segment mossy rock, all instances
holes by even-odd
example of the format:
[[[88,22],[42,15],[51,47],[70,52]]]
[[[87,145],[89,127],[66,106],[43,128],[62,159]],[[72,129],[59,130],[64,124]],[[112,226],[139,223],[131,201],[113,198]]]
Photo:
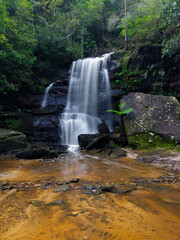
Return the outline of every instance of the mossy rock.
[[[5,152],[10,152],[21,148],[25,148],[28,144],[27,143],[26,136],[20,132],[4,129],[0,129],[0,154],[7,153]]]
[[[128,141],[129,145],[136,149],[140,150],[143,149],[151,149],[159,147],[166,148],[175,146],[175,142],[171,141],[166,141],[158,135],[152,132],[147,132],[149,133],[141,133],[130,136],[128,136]]]
[[[163,142],[170,142],[173,140],[176,144],[180,143],[180,104],[176,98],[171,96],[166,96],[154,95],[139,93],[132,92],[125,96],[121,99],[121,103],[125,103],[125,109],[134,108],[132,112],[128,114],[123,118],[127,137],[135,136],[139,134],[145,134],[143,133],[153,132],[165,140]],[[161,139],[157,140],[161,142],[161,141]]]

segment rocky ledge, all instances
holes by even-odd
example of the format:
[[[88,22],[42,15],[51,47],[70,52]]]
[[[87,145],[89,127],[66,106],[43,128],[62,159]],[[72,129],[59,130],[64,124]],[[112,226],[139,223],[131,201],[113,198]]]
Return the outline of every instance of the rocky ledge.
[[[59,146],[59,148],[55,150],[52,148],[44,144],[30,144],[27,140],[26,136],[22,133],[21,132],[4,129],[0,128],[0,155],[13,155],[21,159],[28,159],[49,158],[54,158],[58,156],[61,153],[65,152],[67,148],[66,146]]]

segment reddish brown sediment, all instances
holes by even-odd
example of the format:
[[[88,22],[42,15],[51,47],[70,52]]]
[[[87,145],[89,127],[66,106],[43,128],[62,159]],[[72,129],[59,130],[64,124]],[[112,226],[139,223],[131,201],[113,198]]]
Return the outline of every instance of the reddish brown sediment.
[[[180,239],[180,184],[178,180],[178,174],[165,170],[161,168],[136,162],[134,159],[126,158],[121,158],[111,159],[83,154],[79,155],[64,155],[64,157],[47,162],[40,160],[30,160],[22,161],[8,158],[4,159],[0,158],[0,186],[4,188],[0,192],[0,240],[26,240],[30,239],[35,240],[79,240],[83,239],[98,240],[102,240],[106,239],[111,240],[163,240]],[[120,192],[96,192],[94,189],[99,186],[105,186],[132,187],[134,191]],[[61,187],[68,184],[68,188],[63,191]],[[79,178],[79,181],[68,182],[75,178]],[[59,200],[60,204],[51,204]]]

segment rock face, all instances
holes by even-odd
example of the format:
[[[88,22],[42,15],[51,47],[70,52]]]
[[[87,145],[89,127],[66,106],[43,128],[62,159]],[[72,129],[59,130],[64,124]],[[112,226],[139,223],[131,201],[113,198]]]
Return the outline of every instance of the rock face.
[[[0,128],[0,154],[7,153],[5,152],[10,152],[17,149],[23,148],[27,146],[26,137],[25,135],[21,133],[16,131],[8,130]]]
[[[110,131],[106,123],[100,123],[97,127],[99,134],[109,134],[110,132]]]
[[[149,134],[145,136],[148,138],[144,141],[148,140],[150,144],[153,143],[154,136],[157,141],[165,141],[171,143],[180,143],[180,105],[178,101],[175,97],[160,96],[140,93],[130,93],[121,99],[121,103],[126,103],[125,108],[133,108],[133,111],[124,118],[126,132],[128,139],[131,143],[136,142],[135,137],[140,138],[140,135],[145,134]],[[156,139],[159,137],[161,139]]]

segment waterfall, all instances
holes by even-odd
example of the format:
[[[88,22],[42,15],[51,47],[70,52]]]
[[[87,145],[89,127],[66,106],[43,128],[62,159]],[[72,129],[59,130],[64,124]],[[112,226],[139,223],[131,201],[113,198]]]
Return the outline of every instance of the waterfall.
[[[41,104],[41,108],[45,108],[47,104],[47,101],[50,89],[51,89],[54,83],[52,83],[46,88],[43,100]]]
[[[111,101],[110,86],[108,72],[108,63],[111,54],[106,54],[101,57],[82,59],[73,62],[71,68],[70,75],[70,79],[67,102],[64,111],[60,117],[60,126],[61,130],[62,144],[67,145],[78,145],[78,135],[83,134],[92,134],[97,133],[97,125],[104,121],[105,121],[111,130],[111,113],[106,112],[106,110],[111,109]]]

